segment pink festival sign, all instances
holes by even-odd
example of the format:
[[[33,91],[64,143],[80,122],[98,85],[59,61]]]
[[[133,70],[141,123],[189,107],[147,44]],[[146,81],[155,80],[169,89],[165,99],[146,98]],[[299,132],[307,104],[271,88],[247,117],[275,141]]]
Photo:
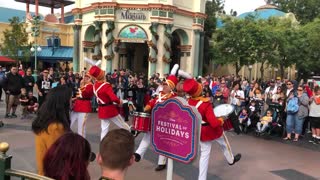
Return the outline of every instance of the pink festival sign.
[[[155,151],[156,152],[167,157],[187,164],[191,162],[196,156],[197,149],[199,140],[199,132],[200,122],[199,120],[201,117],[196,108],[189,105],[185,99],[178,97],[176,97],[157,104],[153,109],[152,114],[152,131],[152,145]]]

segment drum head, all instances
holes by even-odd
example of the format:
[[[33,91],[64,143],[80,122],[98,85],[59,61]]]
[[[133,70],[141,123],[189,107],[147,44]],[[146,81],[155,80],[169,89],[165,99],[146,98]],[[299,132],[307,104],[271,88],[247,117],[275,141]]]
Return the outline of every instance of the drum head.
[[[220,117],[224,116],[226,117],[234,111],[234,107],[232,105],[228,104],[223,104],[216,106],[214,109],[214,113],[216,117]]]

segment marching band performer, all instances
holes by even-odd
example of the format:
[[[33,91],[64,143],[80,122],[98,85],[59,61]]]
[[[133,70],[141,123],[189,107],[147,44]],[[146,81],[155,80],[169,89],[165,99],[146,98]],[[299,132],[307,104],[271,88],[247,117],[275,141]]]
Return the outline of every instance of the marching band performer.
[[[207,180],[207,173],[210,154],[211,151],[212,141],[218,142],[229,165],[233,165],[234,164],[241,159],[241,154],[236,154],[238,155],[233,156],[230,145],[227,138],[223,132],[223,127],[222,129],[223,122],[223,118],[217,118],[214,113],[212,105],[210,102],[209,98],[203,97],[202,94],[202,85],[194,80],[190,75],[183,71],[179,69],[179,75],[186,78],[183,85],[184,90],[190,97],[188,100],[189,105],[196,107],[201,115],[202,118],[201,123],[200,144],[200,148],[201,154],[200,152],[199,171],[199,175],[198,180]]]
[[[170,74],[168,78],[167,77],[166,82],[163,82],[163,86],[162,91],[160,91],[158,96],[148,102],[144,109],[144,112],[148,113],[152,113],[151,112],[154,107],[158,102],[162,102],[170,98],[176,97],[177,95],[173,91],[178,82],[178,78],[174,75],[177,73],[179,67],[176,63],[172,69]],[[135,158],[138,163],[142,157],[143,159],[143,157],[149,146],[151,141],[151,132],[147,132],[146,134],[145,132],[142,140],[137,150],[136,149]],[[159,154],[158,165],[155,169],[155,171],[160,171],[166,168],[166,162],[167,158]]]
[[[98,116],[101,121],[101,140],[102,140],[104,136],[108,133],[110,124],[110,120],[111,121],[117,125],[118,127],[123,128],[129,131],[130,131],[130,128],[128,124],[124,122],[123,118],[120,115],[116,106],[117,105],[121,106],[123,103],[114,93],[112,87],[110,83],[106,82],[106,79],[105,72],[98,67],[99,63],[100,62],[96,63],[89,59],[85,58],[85,62],[86,61],[93,65],[90,69],[89,72],[90,76],[92,76],[96,80],[93,86],[93,91],[96,97],[98,104]]]
[[[91,111],[92,110],[91,105],[91,99],[94,95],[93,90],[93,86],[91,77],[87,74],[86,74],[83,79],[80,83],[80,87],[78,90],[76,98],[75,97],[73,108],[71,114],[71,123],[70,127],[71,127],[76,123],[78,123],[78,134],[85,138],[86,136],[86,122],[88,115]]]

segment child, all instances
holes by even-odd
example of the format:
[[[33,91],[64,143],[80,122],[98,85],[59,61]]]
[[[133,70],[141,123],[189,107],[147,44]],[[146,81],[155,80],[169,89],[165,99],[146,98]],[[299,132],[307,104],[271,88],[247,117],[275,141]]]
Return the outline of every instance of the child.
[[[255,100],[252,100],[250,103],[250,104],[249,108],[251,112],[255,112],[256,108],[256,104]]]
[[[272,113],[274,113],[270,110],[268,110],[266,116],[264,116],[259,120],[261,121],[257,123],[257,135],[259,135],[265,131],[265,130],[268,126],[271,121],[272,123]]]
[[[242,131],[246,133],[247,131],[247,124],[249,117],[248,110],[245,108],[243,108],[238,118],[240,124],[239,126],[241,130]]]
[[[213,103],[214,107],[215,107],[221,104],[224,104],[224,99],[221,89],[217,89],[215,94],[213,98]]]
[[[26,93],[26,89],[22,88],[24,89],[21,89],[21,95],[19,99],[20,104],[21,102],[22,110],[22,115],[21,119],[25,119],[27,114],[27,109],[28,101],[29,101]]]

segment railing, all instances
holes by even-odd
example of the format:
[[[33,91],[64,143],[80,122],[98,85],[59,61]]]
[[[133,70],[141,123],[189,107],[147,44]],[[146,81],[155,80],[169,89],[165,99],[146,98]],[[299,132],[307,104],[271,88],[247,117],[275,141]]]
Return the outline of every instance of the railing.
[[[9,144],[4,142],[3,142],[1,143],[0,144],[0,180],[10,180],[10,177],[18,177],[22,179],[20,180],[27,180],[25,179],[32,180],[54,180],[52,179],[47,177],[41,176],[37,174],[25,171],[19,170],[11,169],[11,162],[12,156],[10,156],[6,155],[6,153],[9,149]]]

